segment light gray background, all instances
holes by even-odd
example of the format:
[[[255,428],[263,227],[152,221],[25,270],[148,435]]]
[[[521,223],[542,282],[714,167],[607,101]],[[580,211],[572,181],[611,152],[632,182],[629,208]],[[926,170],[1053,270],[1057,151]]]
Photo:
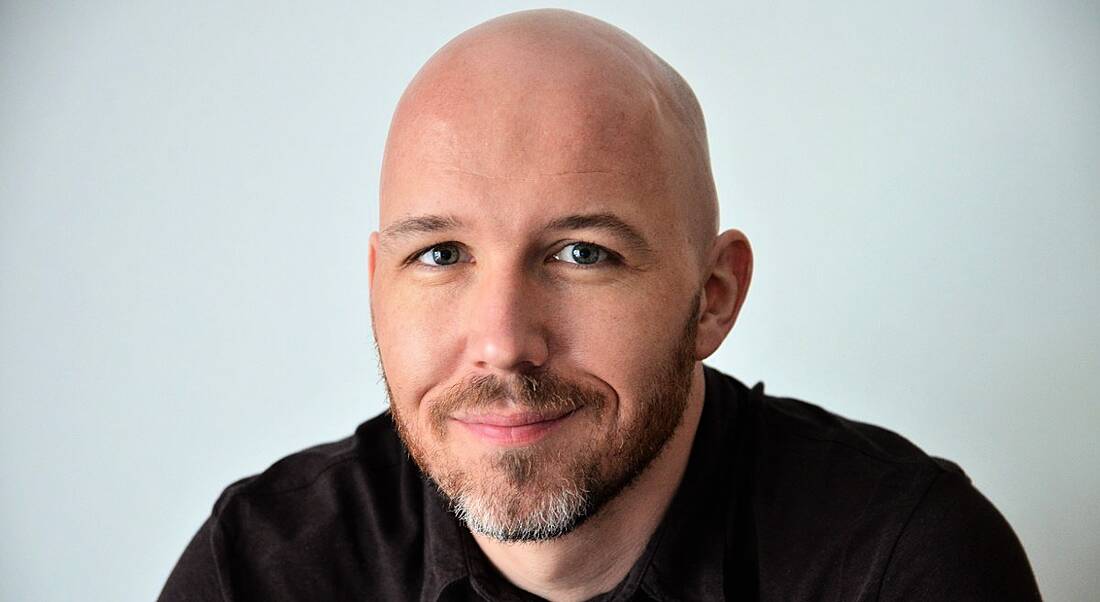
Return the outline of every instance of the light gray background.
[[[365,260],[368,234],[376,225],[377,171],[389,116],[403,87],[425,59],[454,34],[493,15],[534,6],[524,2],[344,3],[2,2],[0,15],[0,600],[150,600],[224,486],[299,448],[345,436],[384,405],[370,339]],[[711,363],[746,381],[899,431],[931,453],[956,459],[1015,526],[1049,600],[1092,600],[1100,588],[1100,449],[1098,288],[1100,191],[1100,10],[1096,2],[712,3],[634,2],[565,3],[626,29],[667,59],[692,83],[706,112],[724,225],[744,229],[756,251],[756,275],[739,324]]]

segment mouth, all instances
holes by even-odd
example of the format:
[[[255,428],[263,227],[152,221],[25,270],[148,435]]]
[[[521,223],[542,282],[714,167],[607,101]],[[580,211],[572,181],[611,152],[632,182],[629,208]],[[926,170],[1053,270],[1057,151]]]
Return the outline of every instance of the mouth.
[[[482,440],[495,445],[514,446],[531,444],[546,436],[572,416],[579,408],[551,413],[541,412],[527,412],[464,414],[450,417],[473,435]]]

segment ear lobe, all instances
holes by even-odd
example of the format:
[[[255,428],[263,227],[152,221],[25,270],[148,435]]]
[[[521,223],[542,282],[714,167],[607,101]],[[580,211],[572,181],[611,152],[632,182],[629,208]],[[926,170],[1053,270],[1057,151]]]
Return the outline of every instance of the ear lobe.
[[[695,350],[698,361],[707,358],[717,349],[733,327],[746,297],[752,274],[753,260],[751,246],[743,233],[737,230],[728,230],[717,238],[711,253],[711,270],[704,283]]]

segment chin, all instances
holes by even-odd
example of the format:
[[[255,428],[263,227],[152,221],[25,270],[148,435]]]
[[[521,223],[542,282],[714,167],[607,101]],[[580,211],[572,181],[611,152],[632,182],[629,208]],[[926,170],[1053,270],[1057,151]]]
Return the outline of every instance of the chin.
[[[477,469],[455,469],[431,476],[438,488],[450,502],[451,511],[473,532],[504,542],[542,541],[560,537],[574,530],[598,510],[599,502],[595,494],[599,481],[593,464],[576,458],[571,462],[561,462],[561,454],[542,449],[519,449],[500,452],[476,463]]]

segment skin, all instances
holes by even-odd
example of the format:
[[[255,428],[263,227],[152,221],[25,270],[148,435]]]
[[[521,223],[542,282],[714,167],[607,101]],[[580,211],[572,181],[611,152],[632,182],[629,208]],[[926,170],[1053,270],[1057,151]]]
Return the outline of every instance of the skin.
[[[568,11],[540,10],[505,15],[462,33],[433,56],[409,85],[395,112],[384,156],[380,194],[380,231],[371,234],[369,264],[373,324],[394,413],[403,416],[411,437],[442,461],[475,468],[503,447],[524,444],[491,442],[456,423],[442,435],[431,427],[430,403],[455,384],[476,375],[511,376],[544,369],[601,392],[609,403],[580,409],[575,417],[564,419],[539,444],[564,455],[583,443],[596,445],[636,417],[654,366],[664,362],[683,339],[685,319],[696,321],[691,382],[683,418],[662,451],[634,483],[571,533],[544,542],[503,542],[475,534],[479,547],[508,580],[549,600],[582,600],[613,588],[628,572],[658,525],[682,477],[703,404],[702,360],[715,351],[735,323],[752,275],[752,253],[746,237],[736,229],[717,234],[717,208],[701,112],[688,86],[671,68],[629,35],[603,22]],[[581,241],[608,249],[612,259],[584,267],[572,262],[569,244]],[[440,268],[417,261],[418,254],[449,241],[461,253],[459,262]],[[627,224],[636,237],[611,224]],[[597,215],[602,219],[564,219]],[[700,309],[690,313],[697,295]]]

